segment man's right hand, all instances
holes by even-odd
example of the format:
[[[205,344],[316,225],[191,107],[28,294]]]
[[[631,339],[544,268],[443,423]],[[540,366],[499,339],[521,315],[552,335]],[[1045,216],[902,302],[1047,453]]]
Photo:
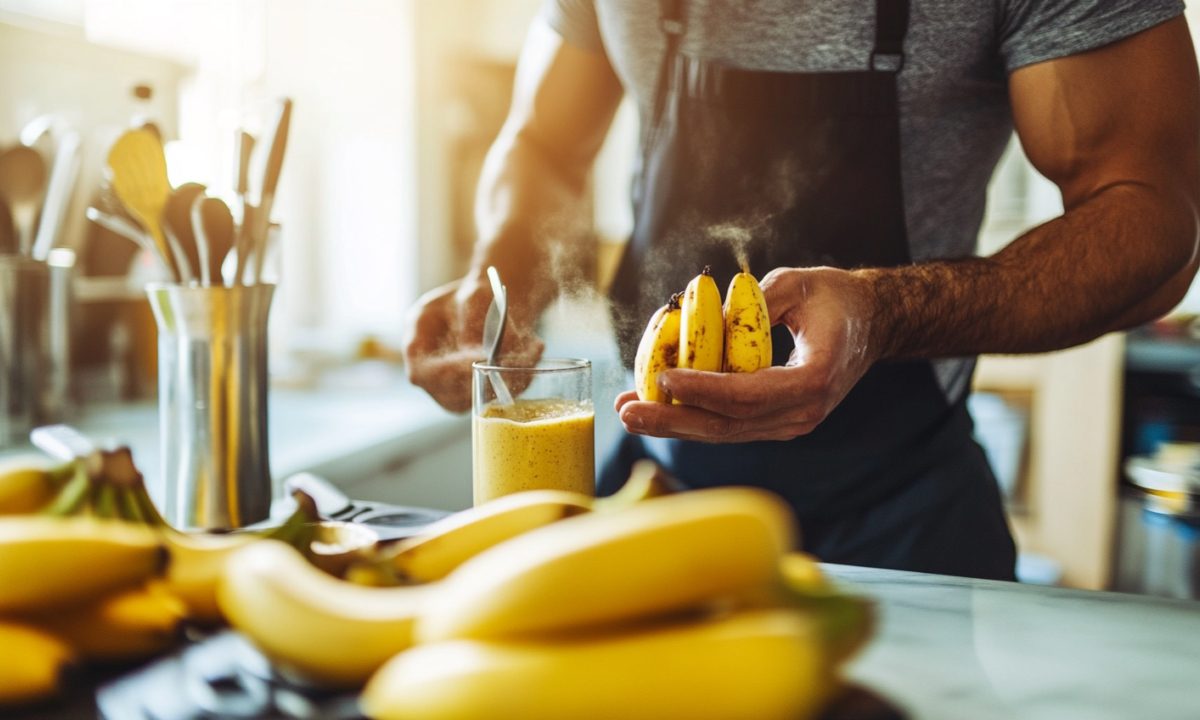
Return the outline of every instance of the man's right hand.
[[[440,405],[453,412],[463,412],[471,409],[472,372],[471,363],[486,359],[486,351],[482,346],[483,323],[492,298],[490,287],[484,277],[469,276],[430,291],[419,299],[407,317],[404,340],[404,348],[408,377],[413,384],[426,390]],[[512,307],[501,348],[505,365],[528,366],[535,364],[540,357],[544,346],[534,333],[531,324],[513,316]]]

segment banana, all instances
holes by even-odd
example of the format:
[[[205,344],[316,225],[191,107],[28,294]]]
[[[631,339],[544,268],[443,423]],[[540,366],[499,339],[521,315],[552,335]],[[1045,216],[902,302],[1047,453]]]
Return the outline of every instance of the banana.
[[[308,680],[331,686],[353,686],[361,684],[390,657],[412,645],[413,620],[437,586],[366,588],[334,578],[311,566],[298,551],[281,542],[263,541],[243,549],[229,559],[218,593],[220,607],[232,626],[245,635],[282,669],[300,674]]]
[[[157,573],[161,567],[164,555],[158,532],[123,522],[97,520],[89,518],[56,518],[40,516],[0,517],[0,612],[28,612],[47,607],[68,605],[96,598],[111,591],[141,582]]]
[[[187,608],[189,618],[202,623],[215,624],[223,620],[217,597],[217,589],[229,558],[242,549],[265,539],[274,539],[302,548],[308,548],[318,514],[311,498],[302,492],[296,492],[297,509],[282,525],[264,533],[235,533],[219,535],[189,534],[176,531],[164,525],[163,538],[169,557],[164,579],[166,587],[183,601]],[[137,505],[157,514],[143,488],[137,498]]]
[[[54,696],[59,690],[63,673],[74,663],[74,653],[65,642],[41,629],[22,623],[6,620],[0,620],[0,686],[0,706],[28,703]]]
[[[125,662],[147,658],[165,651],[180,639],[186,608],[181,600],[173,595],[160,582],[152,581],[143,585],[115,593],[81,606],[30,616],[29,620],[65,641],[86,659],[109,662]]]
[[[716,372],[721,371],[724,351],[724,321],[720,292],[712,277],[710,268],[707,266],[687,285],[681,305],[680,349],[677,367]]]
[[[653,461],[644,459],[636,462],[626,483],[612,496],[597,499],[593,501],[594,509],[601,512],[612,512],[621,510],[642,501],[679,492],[683,489],[677,480],[664,472]]]
[[[687,718],[691,720],[799,720],[813,716],[836,687],[833,665],[827,663],[814,620],[794,611],[778,609],[738,613],[714,619],[691,620],[613,634],[536,642],[500,642],[457,640],[420,646],[402,653],[382,667],[365,688],[360,705],[367,716],[381,720],[419,718],[426,720],[458,720],[487,717],[533,720],[585,720]]]
[[[599,626],[686,609],[779,581],[779,558],[794,545],[794,533],[790,511],[781,499],[763,490],[738,487],[701,490],[644,501],[620,512],[583,514],[530,532],[481,553],[443,579],[436,601],[426,606],[417,623],[417,638],[423,642],[457,638],[505,638],[540,635]]]
[[[670,403],[670,397],[657,386],[657,377],[660,372],[677,367],[679,362],[681,318],[682,314],[680,302],[681,294],[677,293],[671,297],[667,304],[658,309],[651,318],[641,339],[635,358],[634,370],[635,376],[635,387],[641,401]]]
[[[770,366],[772,359],[771,326],[765,299],[758,281],[744,268],[732,278],[724,304],[724,322],[725,354],[723,368],[725,372],[751,372]]]
[[[417,536],[401,541],[390,555],[390,561],[403,578],[416,582],[428,582],[441,579],[468,559],[495,545],[529,531],[590,510],[593,499],[577,493],[553,490],[534,490],[507,495],[452,515],[432,524]]]
[[[22,456],[0,460],[0,515],[33,513],[40,510],[51,502],[73,473],[74,469],[71,464],[53,467],[48,460],[40,456]]]

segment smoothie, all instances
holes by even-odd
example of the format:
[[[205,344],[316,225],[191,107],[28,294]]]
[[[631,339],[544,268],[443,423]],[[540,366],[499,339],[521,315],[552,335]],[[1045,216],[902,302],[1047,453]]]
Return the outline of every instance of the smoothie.
[[[591,403],[558,399],[519,400],[510,405],[489,403],[473,419],[473,492],[476,505],[507,494],[530,489],[561,489],[592,495],[594,491],[594,412]]]

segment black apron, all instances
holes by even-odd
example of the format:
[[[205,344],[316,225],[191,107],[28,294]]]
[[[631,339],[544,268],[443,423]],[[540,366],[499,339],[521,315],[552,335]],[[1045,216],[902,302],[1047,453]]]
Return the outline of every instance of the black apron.
[[[863,71],[798,73],[745,70],[686,56],[679,51],[686,16],[680,0],[662,0],[661,25],[667,44],[651,118],[643,136],[642,166],[634,188],[635,227],[612,287],[613,315],[623,359],[629,368],[646,319],[707,263],[723,289],[737,270],[737,251],[744,251],[756,276],[778,267],[834,266],[843,268],[896,266],[910,262],[902,195],[897,74],[903,65],[909,10],[907,0],[876,0],[875,46]],[[722,445],[626,436],[601,475],[599,493],[609,494],[624,481],[633,460],[651,455],[689,486],[752,485],[769,489],[789,500],[801,524],[805,547],[825,561],[1005,579],[1014,577],[1015,552],[995,480],[977,443],[964,402],[948,403],[927,360],[877,363],[814,433],[789,441]],[[785,362],[794,343],[782,325],[773,332],[776,365]]]

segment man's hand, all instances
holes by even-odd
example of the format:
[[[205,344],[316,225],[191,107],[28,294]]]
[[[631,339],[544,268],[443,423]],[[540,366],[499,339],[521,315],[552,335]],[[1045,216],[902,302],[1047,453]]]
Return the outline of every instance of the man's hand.
[[[633,392],[622,393],[615,402],[624,427],[632,433],[710,442],[730,443],[763,440],[787,440],[809,433],[831,413],[878,357],[869,344],[875,301],[868,282],[853,272],[830,268],[797,269],[779,268],[765,276],[762,285],[772,323],[787,325],[797,344],[786,366],[766,368],[753,373],[718,373],[689,370],[670,370],[659,375],[658,384],[684,405],[641,402]]]
[[[471,408],[472,363],[486,359],[486,350],[482,345],[482,328],[493,295],[485,278],[469,277],[432,290],[421,297],[408,315],[404,339],[406,366],[410,381],[428,392],[442,407],[455,412],[463,412]],[[510,315],[501,350],[507,364],[527,366],[537,363],[544,346],[526,321]]]

